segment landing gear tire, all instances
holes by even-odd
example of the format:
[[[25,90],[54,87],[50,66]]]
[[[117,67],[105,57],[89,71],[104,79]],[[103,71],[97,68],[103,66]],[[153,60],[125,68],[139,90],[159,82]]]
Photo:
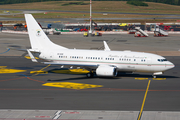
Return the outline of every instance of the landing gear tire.
[[[88,73],[85,75],[89,78],[91,78],[95,75],[92,73]]]

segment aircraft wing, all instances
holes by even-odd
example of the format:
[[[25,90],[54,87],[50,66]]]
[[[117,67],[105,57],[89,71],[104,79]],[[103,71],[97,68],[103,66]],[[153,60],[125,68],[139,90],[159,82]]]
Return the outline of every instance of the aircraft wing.
[[[103,41],[104,45],[104,50],[106,51],[110,51],[110,49],[106,42],[107,41]]]
[[[92,64],[77,64],[67,63],[63,63],[49,62],[42,62],[45,64],[50,64],[57,65],[61,65],[74,66],[78,66],[91,67],[98,67],[98,65]]]

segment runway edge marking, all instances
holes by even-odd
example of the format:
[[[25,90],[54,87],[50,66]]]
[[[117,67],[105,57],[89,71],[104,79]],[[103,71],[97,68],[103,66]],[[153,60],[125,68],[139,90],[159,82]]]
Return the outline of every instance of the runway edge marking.
[[[56,115],[52,118],[54,119],[58,119],[61,115],[61,112],[63,111],[58,111],[54,114]]]

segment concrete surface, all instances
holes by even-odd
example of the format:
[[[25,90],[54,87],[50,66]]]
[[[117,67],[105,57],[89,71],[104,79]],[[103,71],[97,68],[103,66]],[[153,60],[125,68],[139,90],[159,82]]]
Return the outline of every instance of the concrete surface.
[[[176,120],[180,120],[180,102],[179,104],[180,98],[179,94],[180,90],[179,86],[180,82],[179,79],[180,75],[179,70],[180,66],[179,61],[180,61],[179,52],[179,35],[174,35],[167,37],[155,37],[151,36],[147,38],[136,38],[131,35],[104,35],[101,37],[91,37],[85,38],[81,35],[49,35],[49,38],[56,43],[69,48],[92,49],[102,49],[103,45],[103,40],[106,40],[112,50],[129,50],[150,52],[154,52],[161,55],[166,56],[167,59],[174,63],[176,67],[166,72],[162,75],[158,76],[159,79],[153,79],[151,74],[120,74],[115,78],[86,78],[85,75],[55,73],[51,70],[60,70],[60,66],[53,65],[49,66],[37,63],[32,63],[31,60],[22,57],[27,54],[23,51],[17,51],[11,49],[23,49],[30,48],[30,45],[28,35],[8,34],[0,33],[0,91],[0,120],[44,119],[55,119],[57,111],[61,111],[60,115],[57,119],[75,119],[82,120],[91,119],[95,120],[100,119],[108,120],[109,119],[122,120],[137,119],[142,103],[148,80],[151,80],[149,91],[146,100],[141,120],[161,120],[159,119],[167,120],[171,119]],[[42,86],[46,83],[51,83],[58,84],[61,82],[79,83],[97,85],[101,85],[104,87],[88,88],[80,90],[76,89],[71,89],[65,85],[65,88],[48,86]],[[44,69],[44,73],[39,72],[31,74],[31,71],[39,71]]]

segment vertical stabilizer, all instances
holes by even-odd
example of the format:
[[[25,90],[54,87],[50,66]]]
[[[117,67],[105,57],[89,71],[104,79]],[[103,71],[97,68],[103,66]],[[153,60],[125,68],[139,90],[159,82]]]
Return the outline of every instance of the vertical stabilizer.
[[[32,49],[35,50],[50,49],[68,49],[64,47],[59,45],[55,44],[52,42],[50,40],[39,25],[31,14],[25,14],[25,18],[27,25],[28,32],[31,45]]]

